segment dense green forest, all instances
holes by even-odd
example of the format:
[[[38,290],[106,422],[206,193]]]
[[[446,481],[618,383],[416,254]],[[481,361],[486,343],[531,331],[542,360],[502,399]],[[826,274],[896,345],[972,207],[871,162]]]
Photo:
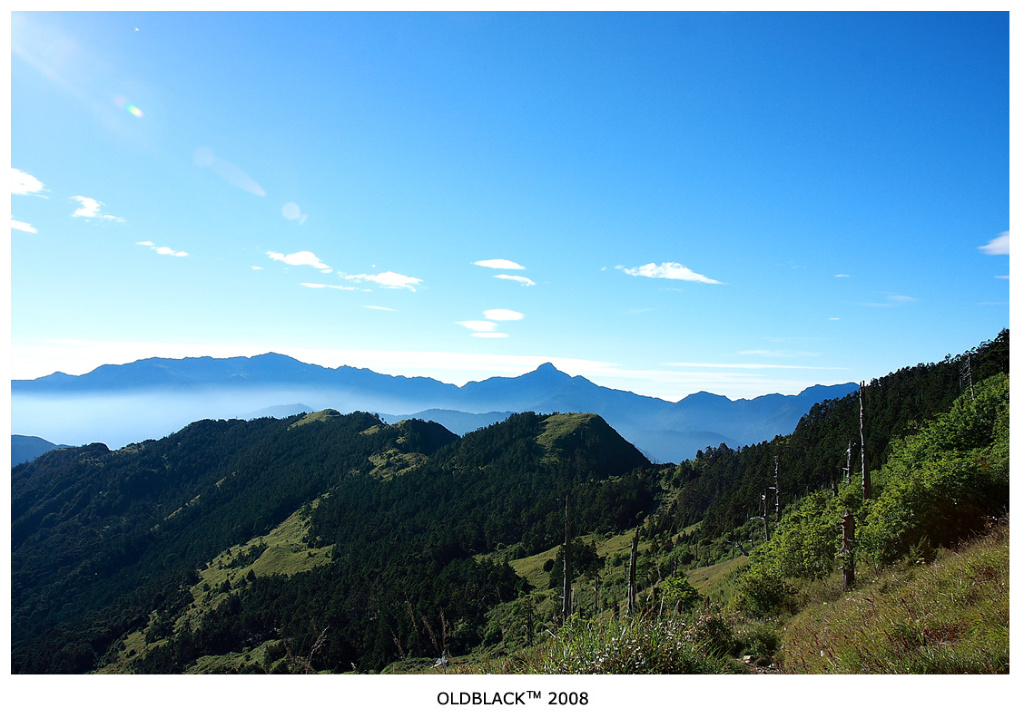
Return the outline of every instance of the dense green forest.
[[[814,406],[791,435],[739,449],[711,447],[679,465],[653,465],[596,415],[524,413],[460,437],[431,422],[408,420],[390,426],[373,414],[326,411],[280,419],[199,421],[167,437],[111,451],[101,444],[59,450],[12,469],[12,670],[17,673],[144,672],[372,672],[412,669],[440,658],[514,656],[542,645],[584,645],[582,622],[658,615],[640,631],[665,657],[642,665],[666,671],[734,671],[736,651],[778,648],[759,623],[744,636],[721,617],[727,609],[764,622],[796,611],[809,582],[826,580],[851,559],[861,574],[913,557],[925,562],[979,533],[1008,511],[1009,332],[962,355],[898,371],[865,384],[864,392]],[[858,519],[858,554],[853,560],[839,550],[834,526],[847,510]],[[562,616],[561,593],[566,532],[571,534],[572,620]],[[863,400],[867,466],[875,480],[872,498],[861,495],[859,436]],[[705,571],[731,569],[724,593],[695,589]],[[545,666],[569,672],[582,666],[579,647],[573,656]],[[691,621],[683,639],[663,619]],[[497,670],[535,670],[538,664],[505,663]],[[622,660],[621,670],[640,673],[640,664]],[[852,470],[844,473],[851,444]]]

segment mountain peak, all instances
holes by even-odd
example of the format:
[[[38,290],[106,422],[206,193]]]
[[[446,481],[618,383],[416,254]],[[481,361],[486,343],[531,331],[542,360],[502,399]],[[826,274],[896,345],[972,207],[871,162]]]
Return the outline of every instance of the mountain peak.
[[[553,376],[557,375],[564,376],[569,376],[565,373],[556,368],[554,364],[550,362],[545,362],[537,367],[531,374],[546,376]]]

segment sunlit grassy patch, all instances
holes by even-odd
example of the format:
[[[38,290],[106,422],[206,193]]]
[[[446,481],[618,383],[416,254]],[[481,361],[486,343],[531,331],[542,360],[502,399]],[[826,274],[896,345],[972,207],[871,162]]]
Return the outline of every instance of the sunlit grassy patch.
[[[837,601],[809,607],[793,618],[783,634],[782,669],[797,673],[1004,673],[1009,671],[1009,552],[1008,529],[1002,528],[958,553],[951,553],[933,564],[912,568],[892,568]]]

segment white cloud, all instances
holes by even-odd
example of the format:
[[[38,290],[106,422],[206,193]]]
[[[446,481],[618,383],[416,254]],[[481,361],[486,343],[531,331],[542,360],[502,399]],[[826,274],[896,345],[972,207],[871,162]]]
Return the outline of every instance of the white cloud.
[[[516,275],[498,274],[500,275],[495,275],[495,278],[514,281],[518,282],[524,286],[535,286],[535,282],[527,277]]]
[[[711,279],[675,262],[667,262],[659,264],[651,263],[634,268],[628,268],[620,265],[616,267],[629,275],[655,278],[660,278],[714,284],[723,284],[717,280]]]
[[[366,281],[376,283],[386,288],[405,288],[415,292],[415,285],[421,283],[422,279],[404,275],[392,271],[388,271],[374,275],[363,274],[351,275],[340,274],[346,279],[359,282]]]
[[[520,320],[524,318],[523,314],[516,311],[505,309],[489,309],[484,312],[484,315],[487,319],[495,321],[509,321]]]
[[[986,244],[977,248],[985,254],[994,255],[1009,255],[1010,251],[1010,237],[1009,232],[1004,232]]]
[[[37,229],[30,224],[26,222],[15,220],[12,215],[11,220],[11,229],[15,229],[17,230],[35,234],[37,233]]]
[[[835,275],[836,278],[850,278],[850,274],[840,273]]]
[[[508,334],[495,331],[498,327],[498,321],[514,321],[524,319],[524,314],[512,310],[504,309],[491,309],[484,312],[485,320],[474,320],[460,321],[456,323],[474,332],[472,336],[480,338],[508,338]]]
[[[263,267],[257,265],[253,265],[252,264],[251,269],[254,270],[258,271],[263,269]]]
[[[292,266],[309,266],[324,271],[331,271],[327,264],[323,263],[312,251],[304,250],[286,255],[276,252],[267,251],[266,255],[273,260],[280,261]]]
[[[326,288],[345,291],[355,291],[354,287],[335,285],[331,285],[320,283],[303,282],[299,285],[309,288],[319,289]]]
[[[11,194],[24,195],[39,194],[44,188],[43,183],[31,175],[15,168],[11,168],[9,178],[10,178]]]
[[[96,200],[91,198],[80,196],[73,196],[72,198],[80,203],[81,207],[74,212],[72,216],[92,218],[97,216],[101,204]]]
[[[467,321],[460,321],[456,323],[475,332],[491,332],[499,326],[496,322],[481,320],[469,320]]]
[[[396,309],[381,306],[373,305],[365,305],[366,308],[379,311],[384,311],[391,312],[398,311]]]
[[[475,265],[494,269],[519,270],[522,270],[526,268],[513,261],[505,259],[491,259],[487,260],[482,260],[474,262]]]
[[[70,198],[78,202],[81,206],[72,213],[71,217],[80,217],[88,219],[99,219],[111,221],[124,222],[123,218],[118,217],[108,214],[101,214],[100,210],[104,203],[92,198],[77,195]]]
[[[182,251],[177,251],[167,247],[159,247],[148,241],[142,241],[135,244],[148,247],[151,249],[161,255],[180,257],[187,257],[189,253]]]

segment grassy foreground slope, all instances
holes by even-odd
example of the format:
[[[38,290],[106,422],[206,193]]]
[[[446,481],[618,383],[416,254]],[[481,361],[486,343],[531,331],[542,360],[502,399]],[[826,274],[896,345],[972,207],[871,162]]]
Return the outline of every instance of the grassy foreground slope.
[[[1009,673],[1009,526],[1005,523],[995,526],[989,534],[955,552],[946,553],[933,563],[889,568],[869,580],[859,589],[830,602],[807,607],[788,622],[783,633],[778,668],[789,673]]]

